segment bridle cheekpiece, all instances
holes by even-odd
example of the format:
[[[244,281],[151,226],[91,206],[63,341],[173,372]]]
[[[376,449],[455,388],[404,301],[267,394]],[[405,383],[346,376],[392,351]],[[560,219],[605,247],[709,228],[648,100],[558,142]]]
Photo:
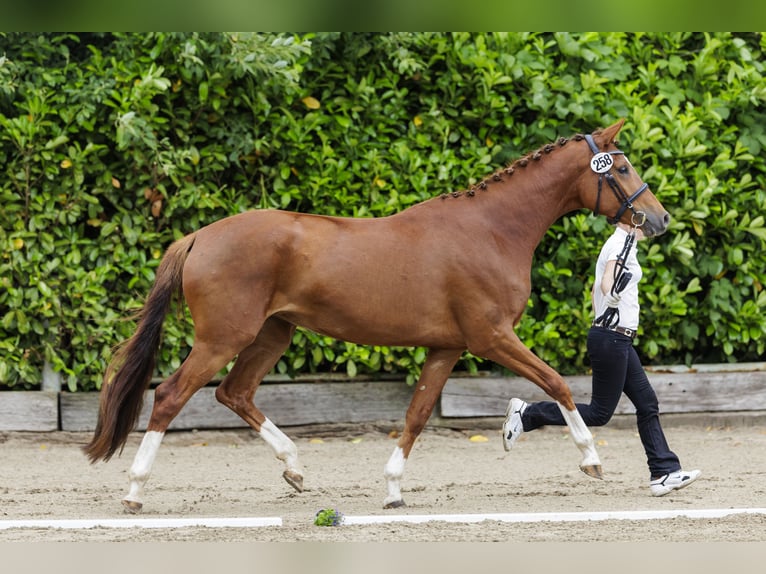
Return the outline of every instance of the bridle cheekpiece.
[[[635,227],[641,227],[646,219],[646,214],[642,211],[637,211],[632,204],[648,187],[648,183],[643,183],[636,192],[629,196],[625,193],[611,172],[614,162],[612,155],[625,155],[622,151],[618,150],[607,152],[600,151],[592,136],[588,134],[585,138],[593,154],[590,164],[591,170],[598,174],[598,190],[594,214],[598,217],[602,186],[605,178],[607,183],[617,198],[622,203],[614,217],[606,216],[610,224],[616,224],[620,219],[626,210],[630,209],[633,214],[631,223]]]

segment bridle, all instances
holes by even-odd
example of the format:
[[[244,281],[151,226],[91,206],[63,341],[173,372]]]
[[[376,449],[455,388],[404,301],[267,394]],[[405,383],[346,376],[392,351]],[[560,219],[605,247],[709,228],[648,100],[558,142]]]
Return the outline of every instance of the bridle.
[[[598,184],[598,190],[594,214],[598,217],[602,186],[605,179],[618,200],[622,202],[620,207],[614,217],[606,216],[610,224],[614,224],[618,222],[626,210],[630,209],[632,213],[632,227],[640,227],[646,222],[646,214],[642,211],[634,209],[633,203],[648,187],[648,183],[643,183],[636,192],[628,196],[611,173],[612,168],[614,164],[613,155],[625,155],[622,151],[618,150],[607,152],[601,152],[590,133],[585,138],[593,154],[590,165],[592,170],[599,175]]]

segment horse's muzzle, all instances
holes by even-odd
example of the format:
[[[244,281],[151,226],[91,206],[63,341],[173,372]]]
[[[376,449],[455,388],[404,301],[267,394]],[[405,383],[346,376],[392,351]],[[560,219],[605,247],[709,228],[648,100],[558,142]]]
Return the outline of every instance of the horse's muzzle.
[[[670,214],[666,211],[663,211],[660,215],[648,214],[642,228],[646,237],[653,237],[661,235],[666,232],[669,226],[671,218]]]

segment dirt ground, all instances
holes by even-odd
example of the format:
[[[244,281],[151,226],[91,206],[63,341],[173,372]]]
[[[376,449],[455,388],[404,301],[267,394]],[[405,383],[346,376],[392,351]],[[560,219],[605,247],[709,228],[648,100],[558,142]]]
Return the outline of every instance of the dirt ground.
[[[723,427],[681,426],[665,428],[670,444],[686,468],[700,468],[704,475],[692,486],[659,499],[650,496],[644,455],[635,429],[611,428],[594,429],[595,438],[606,476],[603,482],[589,478],[578,470],[579,452],[563,429],[548,428],[523,435],[511,454],[503,451],[499,430],[450,430],[427,427],[412,452],[402,485],[407,508],[382,510],[386,488],[382,470],[396,443],[385,424],[347,429],[284,429],[296,440],[305,474],[305,492],[296,494],[281,478],[282,465],[255,433],[243,430],[170,433],[164,440],[147,487],[143,517],[282,517],[283,526],[244,528],[113,529],[100,527],[83,530],[23,528],[0,529],[0,542],[75,541],[166,541],[265,542],[312,541],[439,542],[451,541],[556,542],[732,542],[766,540],[766,515],[760,514],[713,519],[615,520],[580,522],[503,523],[495,521],[466,524],[440,522],[318,527],[312,522],[320,509],[333,508],[347,515],[448,514],[755,508],[766,508],[766,426]],[[120,501],[127,490],[127,471],[142,435],[133,434],[121,457],[91,466],[79,449],[90,437],[85,433],[0,433],[0,520],[125,518]]]

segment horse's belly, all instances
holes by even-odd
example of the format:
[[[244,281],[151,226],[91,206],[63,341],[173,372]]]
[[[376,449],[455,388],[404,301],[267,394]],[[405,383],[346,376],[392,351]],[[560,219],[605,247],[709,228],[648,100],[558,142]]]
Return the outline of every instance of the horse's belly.
[[[366,345],[403,346],[417,346],[441,348],[458,348],[466,346],[457,328],[450,318],[433,314],[411,312],[393,307],[371,311],[351,303],[345,306],[334,306],[322,305],[309,309],[286,309],[276,314],[289,322],[326,336],[345,341]]]

